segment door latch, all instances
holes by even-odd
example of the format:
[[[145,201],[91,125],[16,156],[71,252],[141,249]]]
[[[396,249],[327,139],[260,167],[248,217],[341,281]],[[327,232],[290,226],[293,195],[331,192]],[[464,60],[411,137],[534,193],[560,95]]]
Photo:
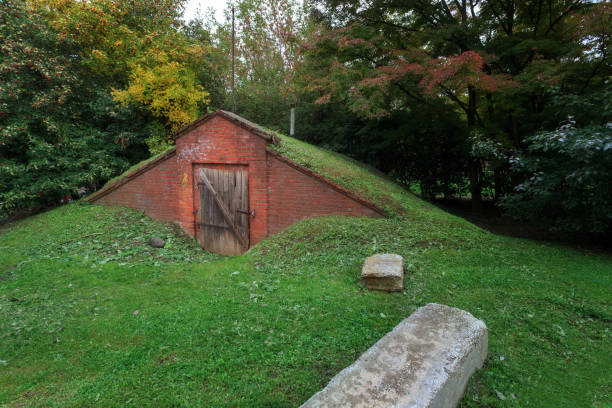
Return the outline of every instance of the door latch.
[[[249,215],[254,218],[255,216],[255,210],[251,211],[251,212],[243,210],[237,209],[236,208],[236,212],[244,214]]]

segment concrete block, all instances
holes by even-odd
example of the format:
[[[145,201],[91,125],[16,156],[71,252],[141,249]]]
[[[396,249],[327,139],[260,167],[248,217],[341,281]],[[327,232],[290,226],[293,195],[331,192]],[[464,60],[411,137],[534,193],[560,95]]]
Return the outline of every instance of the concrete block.
[[[361,278],[362,285],[369,289],[388,291],[399,291],[403,290],[403,279],[404,275],[403,266],[403,259],[400,255],[392,254],[377,254],[366,258],[362,269]]]
[[[465,311],[443,305],[431,303],[417,310],[369,349],[354,363],[337,374],[322,391],[317,393],[300,407],[305,408],[341,407],[362,408],[418,408],[425,407],[438,408],[455,407],[461,399],[470,376],[482,366],[487,354],[488,338],[485,324]]]

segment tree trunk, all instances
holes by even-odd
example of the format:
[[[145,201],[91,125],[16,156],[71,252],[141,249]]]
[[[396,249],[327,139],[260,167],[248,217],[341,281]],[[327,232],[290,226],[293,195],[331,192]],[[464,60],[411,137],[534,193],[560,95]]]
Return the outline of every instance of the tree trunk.
[[[509,117],[512,135],[512,139],[513,145],[516,148],[520,148],[520,138],[518,130],[518,124],[516,118],[513,113],[515,112],[511,109],[509,112]]]
[[[480,161],[476,159],[472,159],[470,163],[470,188],[471,194],[472,212],[477,214],[482,213],[483,209],[482,204],[482,197],[481,174]]]
[[[470,161],[469,171],[470,179],[470,185],[472,208],[473,213],[482,213],[482,207],[481,164],[479,159],[472,158]],[[468,86],[468,108],[467,117],[468,129],[470,134],[475,124],[476,118],[476,91],[473,86]]]
[[[503,172],[500,168],[496,168],[495,170],[494,168],[494,192],[495,190],[494,199],[495,203],[498,203],[501,198],[503,195],[505,188],[504,190],[504,185]]]

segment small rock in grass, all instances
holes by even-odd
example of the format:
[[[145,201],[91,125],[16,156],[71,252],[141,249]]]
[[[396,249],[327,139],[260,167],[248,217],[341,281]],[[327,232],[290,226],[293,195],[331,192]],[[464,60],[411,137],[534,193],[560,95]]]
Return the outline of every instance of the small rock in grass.
[[[165,242],[163,239],[156,237],[150,237],[148,240],[148,242],[151,247],[158,248],[162,248],[165,246]]]
[[[403,279],[404,275],[403,266],[403,259],[400,255],[392,254],[377,254],[367,258],[363,266],[361,276],[361,282],[366,288],[375,290],[392,291],[399,291],[403,290]]]

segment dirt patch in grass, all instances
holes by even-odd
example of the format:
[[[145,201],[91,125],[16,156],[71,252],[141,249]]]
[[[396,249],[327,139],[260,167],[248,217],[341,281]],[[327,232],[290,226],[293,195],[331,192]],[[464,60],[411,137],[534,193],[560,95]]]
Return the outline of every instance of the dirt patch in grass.
[[[44,392],[41,387],[36,387],[36,388],[28,390],[19,395],[18,399],[15,401],[14,406],[17,407],[24,407],[31,406],[41,399],[48,397],[49,393]]]
[[[157,360],[158,365],[161,365],[175,361],[176,357],[176,353],[170,353],[172,354],[168,354],[162,357]]]

